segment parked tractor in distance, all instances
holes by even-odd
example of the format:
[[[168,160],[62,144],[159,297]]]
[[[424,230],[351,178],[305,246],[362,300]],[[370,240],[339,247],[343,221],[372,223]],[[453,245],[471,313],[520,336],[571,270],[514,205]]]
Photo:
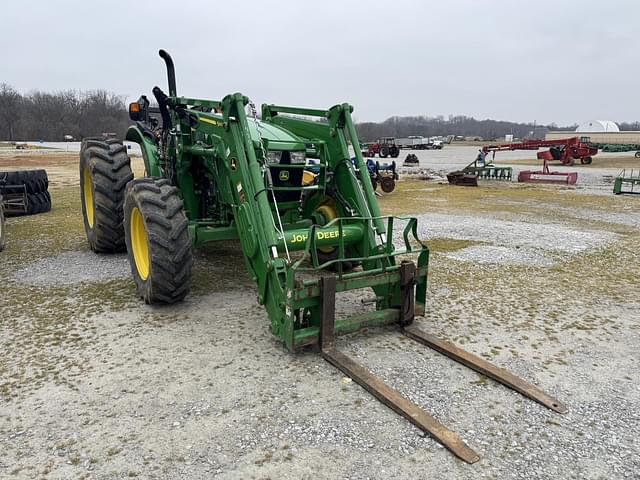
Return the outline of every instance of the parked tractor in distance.
[[[376,191],[379,185],[384,193],[390,193],[394,191],[396,185],[396,181],[400,179],[396,169],[396,164],[394,160],[389,164],[385,163],[383,164],[370,158],[366,158],[366,163],[373,190]],[[357,171],[357,158],[352,156],[352,161]]]
[[[396,143],[394,137],[384,137],[376,141],[376,142],[368,144],[368,157],[374,157],[377,153],[381,159],[390,156],[393,158],[398,158],[400,151],[400,147]]]
[[[152,88],[158,107],[152,107],[145,95],[128,107],[134,124],[127,130],[126,139],[140,144],[146,175],[134,180],[127,151],[120,140],[102,136],[83,140],[79,165],[81,199],[85,229],[91,250],[102,253],[127,251],[138,294],[149,304],[170,304],[182,300],[189,292],[192,276],[192,248],[213,241],[238,239],[248,275],[256,284],[257,301],[266,308],[272,333],[293,351],[317,345],[323,357],[386,404],[471,464],[480,458],[463,440],[374,374],[334,347],[334,335],[394,323],[406,337],[429,346],[562,414],[566,409],[561,403],[525,381],[413,326],[414,315],[424,315],[429,249],[417,236],[417,219],[410,217],[381,216],[367,167],[359,149],[355,149],[355,167],[350,158],[349,143],[359,145],[351,114],[354,108],[345,103],[323,110],[263,104],[261,120],[249,98],[237,92],[218,101],[177,96],[173,60],[163,49],[159,53],[167,65],[169,95],[157,87]],[[335,316],[336,293],[365,288],[372,289],[374,309],[336,320]],[[311,168],[319,173],[305,175]],[[308,159],[317,161],[312,168]],[[325,121],[308,120],[311,116]]]

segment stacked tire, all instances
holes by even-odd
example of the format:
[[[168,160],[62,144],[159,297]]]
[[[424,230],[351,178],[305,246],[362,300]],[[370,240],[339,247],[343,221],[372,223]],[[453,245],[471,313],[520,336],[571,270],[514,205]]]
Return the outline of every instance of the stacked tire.
[[[26,211],[21,213],[13,210],[6,212],[7,216],[30,215],[47,212],[51,210],[51,197],[48,191],[48,177],[45,170],[41,169],[37,170],[28,170],[4,172],[0,172],[0,192],[7,196],[14,194],[26,194]]]

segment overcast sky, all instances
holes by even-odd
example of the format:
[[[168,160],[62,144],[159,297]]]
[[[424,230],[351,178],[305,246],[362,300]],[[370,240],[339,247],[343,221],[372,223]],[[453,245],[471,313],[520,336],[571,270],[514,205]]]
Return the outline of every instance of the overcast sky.
[[[157,51],[161,47],[171,52],[177,67],[178,94],[217,99],[239,90],[255,101],[322,108],[346,101],[354,105],[357,121],[380,121],[393,115],[438,115],[461,114],[478,117],[544,123],[572,124],[590,119],[639,120],[638,103],[640,3],[636,0],[553,0],[515,1],[481,0],[411,1],[242,1],[155,1],[23,0],[2,2],[0,29],[0,79],[21,91],[103,88],[134,99],[157,84],[166,90],[166,75]]]

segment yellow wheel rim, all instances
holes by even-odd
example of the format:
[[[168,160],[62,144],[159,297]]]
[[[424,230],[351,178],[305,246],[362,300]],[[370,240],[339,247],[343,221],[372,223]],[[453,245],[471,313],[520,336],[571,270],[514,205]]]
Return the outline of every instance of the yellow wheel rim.
[[[131,244],[134,260],[138,274],[142,280],[146,280],[148,278],[150,265],[149,254],[148,239],[144,224],[142,215],[140,211],[137,207],[134,207],[131,213],[130,224]]]
[[[85,166],[83,170],[83,192],[84,202],[86,217],[89,227],[93,229],[94,221],[94,213],[93,192],[93,188],[90,170],[88,166]]]
[[[338,216],[335,206],[331,203],[323,203],[315,209],[316,212],[322,215],[328,223],[337,218]],[[331,253],[337,248],[332,246],[326,247],[318,247],[318,249],[324,253]]]
[[[303,173],[302,181],[302,185],[305,186],[312,185],[315,179],[318,175],[310,171],[304,170]]]

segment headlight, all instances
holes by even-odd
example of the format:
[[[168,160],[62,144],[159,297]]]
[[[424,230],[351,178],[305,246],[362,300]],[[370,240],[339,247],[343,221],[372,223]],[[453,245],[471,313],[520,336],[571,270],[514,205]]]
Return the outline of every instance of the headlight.
[[[282,151],[267,151],[267,163],[272,164],[279,164],[282,155]]]
[[[303,151],[291,151],[290,154],[290,158],[291,164],[304,164],[306,161],[306,153]]]

